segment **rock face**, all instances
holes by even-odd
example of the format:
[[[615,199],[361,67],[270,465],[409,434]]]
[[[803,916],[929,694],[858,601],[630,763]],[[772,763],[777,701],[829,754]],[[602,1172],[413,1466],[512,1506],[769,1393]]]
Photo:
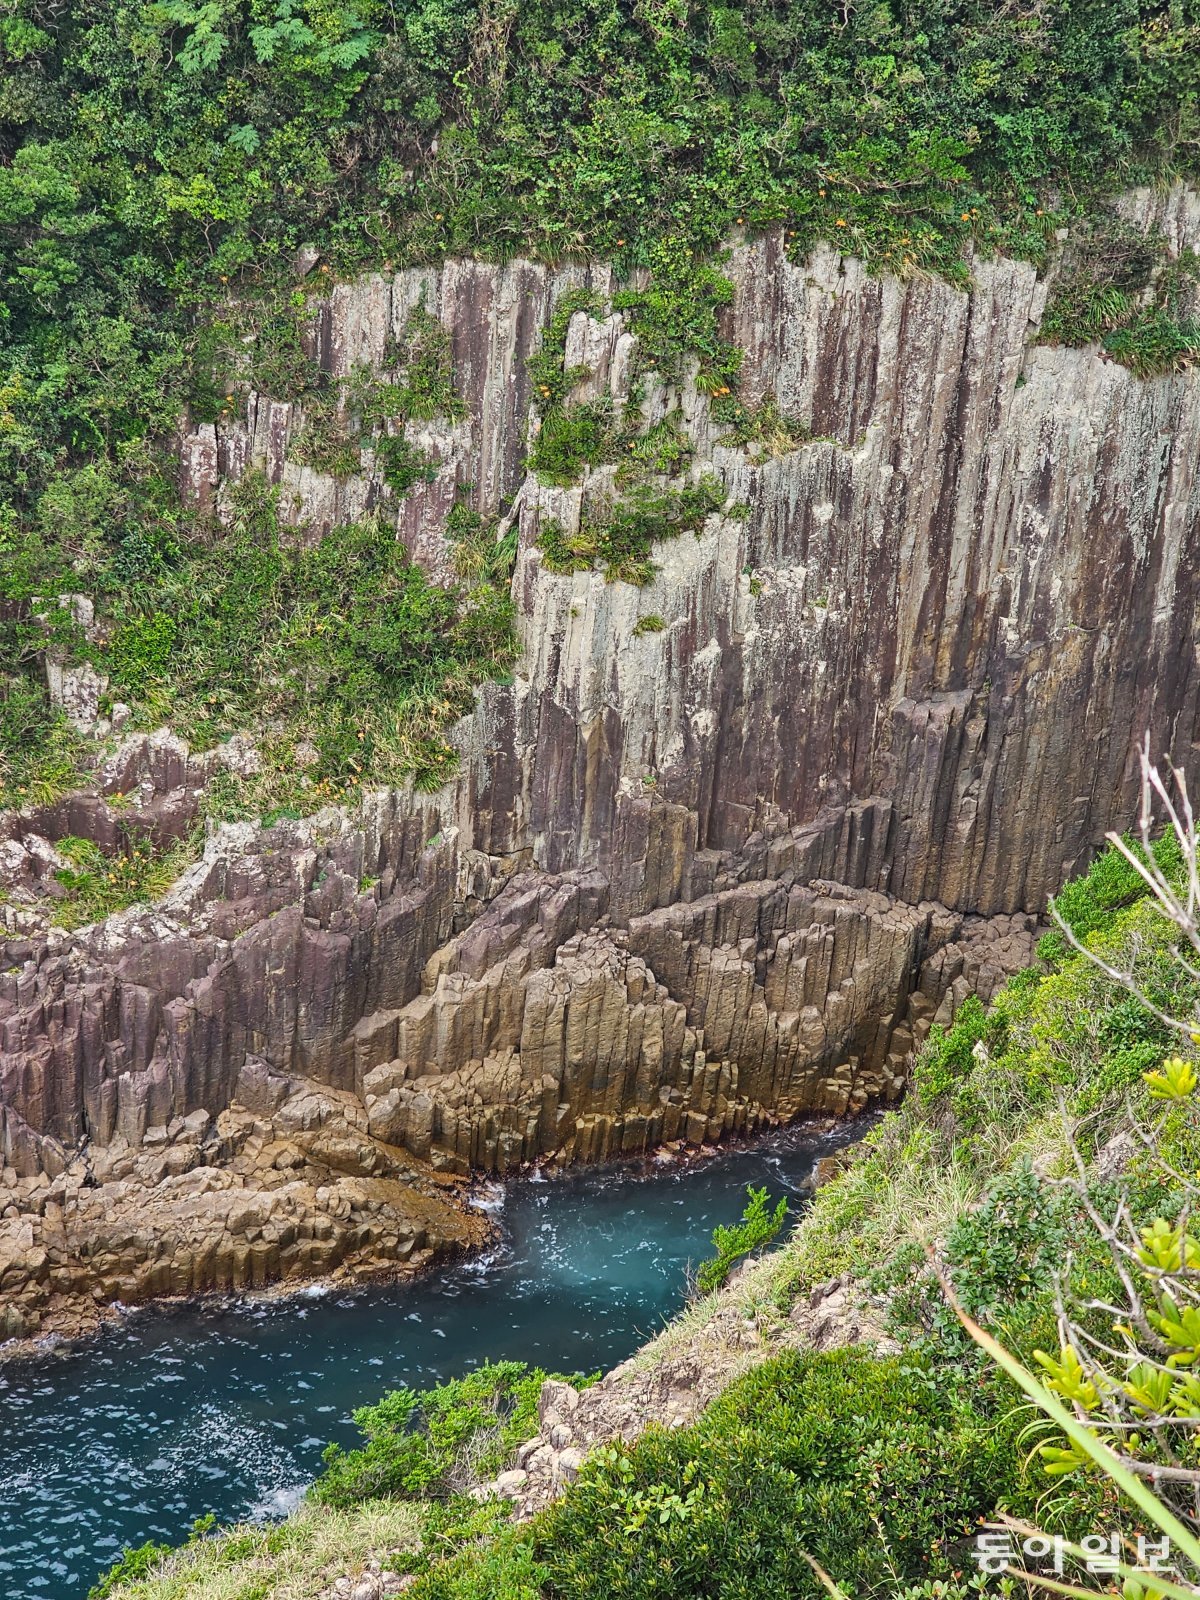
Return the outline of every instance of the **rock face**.
[[[255,396],[244,419],[187,433],[181,444],[184,489],[220,508],[228,484],[253,465],[284,488],[281,514],[303,535],[374,506],[435,576],[448,571],[443,525],[459,485],[489,514],[516,503],[521,537],[514,586],[525,650],[513,684],[490,684],[457,731],[462,776],[438,796],[370,795],[355,814],[223,829],[164,902],[70,936],[49,932],[12,902],[0,992],[0,1145],[9,1192],[73,1172],[78,1152],[144,1151],[150,1133],[202,1112],[257,1118],[266,1150],[302,1083],[342,1097],[321,1126],[292,1141],[313,1168],[394,1182],[395,1162],[503,1171],[538,1156],[590,1161],[674,1139],[707,1140],[809,1111],[841,1113],[899,1092],[913,1045],[973,988],[985,995],[1029,958],[1044,899],[1134,812],[1138,740],[1196,772],[1200,380],[1192,371],[1143,382],[1097,353],[1033,343],[1048,290],[1027,264],[978,261],[973,290],[877,278],[826,248],[796,263],[769,237],[733,248],[728,335],[743,348],[746,399],[774,398],[795,429],[778,454],[731,445],[693,384],[651,386],[643,407],[650,422],[676,412],[693,453],[689,473],[718,475],[728,498],[698,533],[655,546],[656,579],[646,588],[546,570],[536,540],[549,516],[570,529],[614,491],[611,467],[562,490],[526,474],[530,352],[567,287],[611,291],[607,271],[459,263],[336,287],[318,316],[313,351],[334,375],[374,363],[420,303],[450,329],[464,418],[421,426],[439,472],[397,503],[373,470],[336,482],[289,460],[298,408]],[[130,793],[164,838],[183,832],[215,762],[254,759],[248,748],[199,757],[164,736],[125,742],[87,794],[3,824],[0,871],[10,886],[46,881],[64,833],[106,838]],[[627,405],[634,339],[621,317],[576,314],[568,332],[566,364],[589,369],[579,391]],[[1181,247],[1200,242],[1200,200],[1180,189],[1129,197],[1127,213]]]
[[[404,1155],[347,1130],[347,1107],[310,1086],[288,1085],[274,1116],[258,1117],[238,1105],[223,1112],[214,1122],[204,1110],[146,1130],[137,1147],[119,1137],[106,1148],[75,1153],[54,1179],[44,1173],[8,1182],[0,1225],[0,1340],[54,1332],[73,1336],[95,1327],[106,1305],[203,1292],[260,1289],[273,1282],[332,1275],[344,1279],[423,1267],[435,1254],[481,1242],[486,1232],[482,1218],[464,1213],[447,1185]]]

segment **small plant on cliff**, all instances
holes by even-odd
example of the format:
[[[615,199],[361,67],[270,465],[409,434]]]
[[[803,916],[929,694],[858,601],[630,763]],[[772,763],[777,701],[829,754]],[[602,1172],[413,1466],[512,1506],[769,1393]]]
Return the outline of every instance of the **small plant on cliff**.
[[[112,1567],[105,1572],[89,1592],[88,1600],[107,1600],[125,1590],[127,1586],[151,1575],[168,1559],[176,1554],[176,1547],[153,1541],[149,1541],[138,1547],[127,1547]],[[215,1527],[216,1517],[211,1513],[199,1518],[194,1522],[186,1543],[179,1548],[186,1551],[193,1550],[209,1537]]]
[[[61,712],[50,705],[44,684],[24,675],[0,675],[0,806],[28,807],[49,804],[77,782],[83,743]]]
[[[740,1221],[732,1225],[720,1225],[713,1231],[712,1240],[716,1255],[701,1263],[696,1274],[696,1288],[702,1294],[707,1294],[723,1285],[735,1263],[774,1240],[782,1228],[788,1210],[787,1199],[782,1197],[773,1210],[768,1209],[768,1189],[750,1186],[747,1191],[747,1202]]]
[[[634,638],[665,631],[666,624],[663,618],[657,613],[650,613],[639,618],[632,631]]]
[[[1068,247],[1067,263],[1048,306],[1040,331],[1044,340],[1076,346],[1099,340],[1111,356],[1145,379],[1174,370],[1200,357],[1200,323],[1191,312],[1199,266],[1195,251],[1188,250],[1172,261],[1165,260],[1167,244],[1161,234],[1143,232],[1109,213],[1096,221],[1079,242]]]
[[[514,1361],[487,1363],[469,1374],[421,1393],[404,1387],[391,1392],[376,1405],[359,1408],[352,1417],[368,1441],[361,1448],[346,1450],[335,1443],[324,1452],[325,1469],[311,1491],[315,1500],[338,1508],[381,1497],[443,1499],[466,1490],[501,1470],[514,1448],[537,1430],[537,1400],[547,1373]]]
[[[465,415],[466,407],[456,387],[449,331],[421,303],[409,312],[398,340],[389,341],[384,358],[385,367],[398,369],[397,381],[381,388],[376,414],[428,421],[434,417],[455,420]]]
[[[571,389],[588,376],[588,369],[582,366],[569,368],[565,367],[565,346],[571,318],[579,312],[594,316],[603,312],[603,300],[591,290],[577,288],[562,295],[544,332],[540,347],[528,360],[526,370],[531,381],[533,405],[544,418],[562,407]]]
[[[546,482],[560,486],[568,486],[577,480],[585,467],[593,467],[616,459],[616,445],[612,422],[611,401],[601,400],[579,404],[567,410],[554,410],[545,418],[528,461],[528,467]]]
[[[556,521],[543,522],[538,541],[546,566],[555,573],[600,567],[608,581],[622,581],[641,586],[651,582],[656,569],[649,556],[654,542],[674,538],[686,531],[699,532],[708,516],[719,510],[725,497],[722,485],[711,474],[680,490],[652,488],[642,484],[626,497],[587,509],[577,533],[569,533]]]
[[[59,841],[55,848],[71,865],[56,870],[53,875],[62,892],[52,919],[59,926],[71,929],[97,921],[139,903],[153,901],[164,894],[195,854],[190,841],[182,841],[160,851],[146,838],[134,837],[122,848],[107,855],[95,842],[81,838],[69,837]]]
[[[436,476],[436,468],[430,454],[401,434],[380,436],[373,444],[384,482],[399,496],[405,495],[412,486],[419,482],[432,483]]]

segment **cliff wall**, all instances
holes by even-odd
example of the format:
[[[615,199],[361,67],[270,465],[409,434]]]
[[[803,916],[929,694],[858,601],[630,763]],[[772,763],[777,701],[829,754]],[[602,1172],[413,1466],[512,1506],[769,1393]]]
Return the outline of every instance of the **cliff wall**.
[[[407,428],[438,464],[434,478],[397,502],[365,453],[362,473],[339,481],[294,464],[300,407],[253,395],[244,419],[187,432],[180,447],[185,491],[220,508],[230,483],[253,465],[281,487],[281,515],[302,537],[375,508],[434,575],[448,573],[445,521],[457,493],[520,520],[514,588],[524,649],[512,683],[489,685],[457,731],[462,775],[439,795],[379,794],[297,824],[225,827],[163,903],[66,936],[11,914],[0,991],[0,1122],[12,1227],[46,1216],[45,1192],[88,1164],[101,1182],[119,1153],[184,1139],[214,1169],[251,1147],[247,1183],[300,1174],[315,1192],[341,1176],[507,1169],[540,1155],[591,1160],[677,1138],[699,1141],[811,1110],[839,1113],[899,1092],[913,1043],[968,992],[1027,962],[1045,898],[1136,810],[1134,747],[1143,735],[1187,770],[1196,769],[1200,377],[1189,371],[1144,382],[1098,353],[1036,344],[1048,287],[1026,263],[977,261],[970,293],[933,281],[878,278],[827,248],[798,263],[771,237],[732,247],[726,334],[744,350],[743,395],[795,419],[790,437],[758,448],[733,445],[692,382],[648,384],[642,411],[650,423],[678,411],[694,477],[714,473],[727,497],[699,531],[655,546],[656,577],[646,587],[548,571],[537,539],[551,517],[569,532],[614,492],[611,466],[558,489],[525,472],[533,410],[526,361],[567,288],[612,292],[606,271],[460,262],[337,286],[320,305],[312,351],[334,376],[381,363],[413,307],[422,304],[449,329],[464,417]],[[168,828],[183,825],[218,756],[197,757],[166,735],[130,737],[98,771],[94,793],[6,823],[4,870],[18,879],[68,830],[102,837],[123,794]],[[620,313],[576,314],[567,333],[566,366],[587,369],[577,391],[627,406],[636,340]],[[1129,197],[1127,214],[1182,247],[1200,242],[1200,199],[1180,189]],[[69,1241],[42,1261],[26,1324],[74,1260]],[[9,1287],[33,1282],[14,1249]],[[181,1269],[190,1288],[221,1278]]]

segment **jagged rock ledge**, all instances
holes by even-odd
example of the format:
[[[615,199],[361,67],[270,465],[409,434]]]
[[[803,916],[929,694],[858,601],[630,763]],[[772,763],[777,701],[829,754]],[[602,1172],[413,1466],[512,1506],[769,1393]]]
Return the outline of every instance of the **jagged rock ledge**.
[[[465,850],[433,809],[383,791],[366,797],[357,817],[332,808],[302,822],[225,826],[166,898],[70,936],[51,931],[0,979],[0,1068],[4,1211],[0,1216],[0,1331],[11,1338],[87,1328],[102,1305],[326,1275],[364,1276],[424,1262],[479,1237],[458,1192],[471,1171],[506,1173],[536,1159],[601,1161],[676,1140],[700,1144],[816,1112],[842,1115],[900,1092],[913,1043],[973,989],[987,993],[1032,955],[1033,917],[966,918],[932,902],[910,907],[864,885],[889,808],[879,801],[748,841],[745,851],[690,864],[695,898],[635,916],[615,916],[613,884],[595,868],[552,874]],[[651,832],[670,821],[643,800]],[[143,742],[161,764],[164,739]]]

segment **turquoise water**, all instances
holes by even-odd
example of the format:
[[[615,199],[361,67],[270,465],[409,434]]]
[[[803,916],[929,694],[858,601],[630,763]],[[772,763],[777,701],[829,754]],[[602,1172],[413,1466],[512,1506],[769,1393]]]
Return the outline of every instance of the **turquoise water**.
[[[562,1371],[592,1371],[620,1362],[683,1303],[687,1268],[707,1255],[711,1229],[740,1215],[744,1187],[760,1183],[800,1204],[816,1158],[862,1130],[846,1128],[826,1137],[794,1130],[685,1168],[648,1165],[511,1183],[493,1199],[501,1236],[485,1256],[432,1273],[415,1282],[337,1292],[310,1290],[285,1299],[197,1302],[181,1308],[141,1310],[72,1353],[0,1367],[0,1600],[77,1600],[126,1545],[182,1538],[194,1519],[212,1510],[220,1520],[281,1515],[294,1504],[319,1467],[324,1444],[355,1437],[348,1412],[398,1384],[430,1385],[490,1358],[516,1358]]]

